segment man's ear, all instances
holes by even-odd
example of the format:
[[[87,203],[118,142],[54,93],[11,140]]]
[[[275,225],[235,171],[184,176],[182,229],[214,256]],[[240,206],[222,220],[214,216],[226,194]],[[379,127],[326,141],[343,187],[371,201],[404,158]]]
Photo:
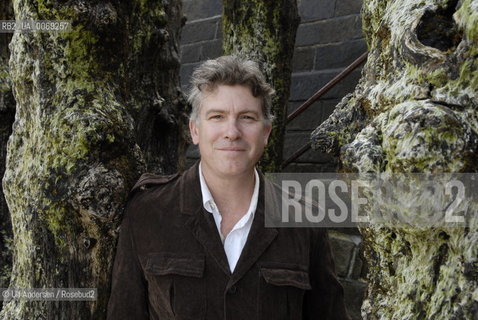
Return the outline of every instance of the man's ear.
[[[197,125],[196,120],[189,120],[189,127],[192,140],[195,145],[197,145],[199,142],[199,138],[198,129]]]

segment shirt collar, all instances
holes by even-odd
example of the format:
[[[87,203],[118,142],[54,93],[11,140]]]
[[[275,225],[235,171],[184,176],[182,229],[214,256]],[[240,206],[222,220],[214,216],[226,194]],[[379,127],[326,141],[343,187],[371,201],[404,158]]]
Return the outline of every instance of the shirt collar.
[[[202,172],[202,165],[203,164],[199,163],[199,174],[200,182],[202,197],[203,206],[208,212],[212,213],[216,211],[217,213],[217,208],[211,193],[207,185]],[[256,211],[258,200],[260,181],[259,176],[257,171],[254,167],[255,182],[253,194],[251,198],[250,205],[246,214],[252,214],[252,217]]]

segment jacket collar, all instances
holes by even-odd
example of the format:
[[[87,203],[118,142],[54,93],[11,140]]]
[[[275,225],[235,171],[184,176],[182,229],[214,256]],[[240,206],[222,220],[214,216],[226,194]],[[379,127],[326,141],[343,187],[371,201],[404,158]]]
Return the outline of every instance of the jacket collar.
[[[189,217],[187,220],[186,225],[197,239],[211,255],[226,275],[231,275],[225,252],[216,226],[212,216],[203,208],[199,177],[199,160],[189,169],[182,176],[180,182],[180,211]],[[241,278],[253,265],[267,248],[277,235],[278,231],[273,228],[265,228],[264,212],[265,208],[264,196],[265,180],[263,175],[259,172],[260,183],[259,198],[252,226],[246,242],[229,284],[231,286]]]
[[[199,173],[199,160],[193,166],[184,172],[180,180],[180,210],[183,214],[192,215],[198,212],[198,203],[201,204],[202,202],[202,198],[200,186]]]

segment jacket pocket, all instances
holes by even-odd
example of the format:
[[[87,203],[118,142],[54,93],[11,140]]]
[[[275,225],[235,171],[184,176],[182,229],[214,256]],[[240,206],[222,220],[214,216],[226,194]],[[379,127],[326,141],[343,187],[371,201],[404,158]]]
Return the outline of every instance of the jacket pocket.
[[[204,274],[205,260],[204,256],[178,253],[158,253],[149,255],[145,267],[145,272],[149,283],[150,303],[156,302],[158,308],[152,307],[160,311],[165,311],[169,318],[178,319],[204,319],[206,307]],[[163,299],[157,299],[158,296]],[[161,318],[160,314],[157,315]]]
[[[305,290],[311,289],[309,277],[306,267],[295,265],[283,265],[274,267],[264,266],[260,269],[261,277],[258,300],[260,319],[302,319],[302,307]]]
[[[176,275],[200,278],[203,276],[204,268],[204,257],[200,256],[194,256],[169,253],[165,253],[163,254],[153,254],[149,256],[146,264],[145,271],[152,274],[161,275]]]
[[[261,271],[263,277],[266,283],[277,286],[288,286],[295,287],[300,289],[307,290],[311,289],[308,273],[306,271],[296,270],[283,269],[271,268],[262,268]]]

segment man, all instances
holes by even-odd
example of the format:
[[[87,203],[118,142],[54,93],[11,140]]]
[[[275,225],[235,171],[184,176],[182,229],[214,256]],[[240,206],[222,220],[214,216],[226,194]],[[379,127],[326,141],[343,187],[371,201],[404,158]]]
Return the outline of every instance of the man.
[[[189,126],[193,142],[199,146],[201,161],[182,174],[166,177],[144,174],[134,188],[122,224],[113,273],[113,282],[107,319],[341,319],[348,319],[343,302],[343,291],[334,274],[334,267],[326,232],[322,229],[264,228],[264,188],[270,185],[254,167],[262,155],[272,128],[270,111],[272,90],[254,62],[231,56],[226,56],[204,62],[194,73],[189,100],[193,107]]]

